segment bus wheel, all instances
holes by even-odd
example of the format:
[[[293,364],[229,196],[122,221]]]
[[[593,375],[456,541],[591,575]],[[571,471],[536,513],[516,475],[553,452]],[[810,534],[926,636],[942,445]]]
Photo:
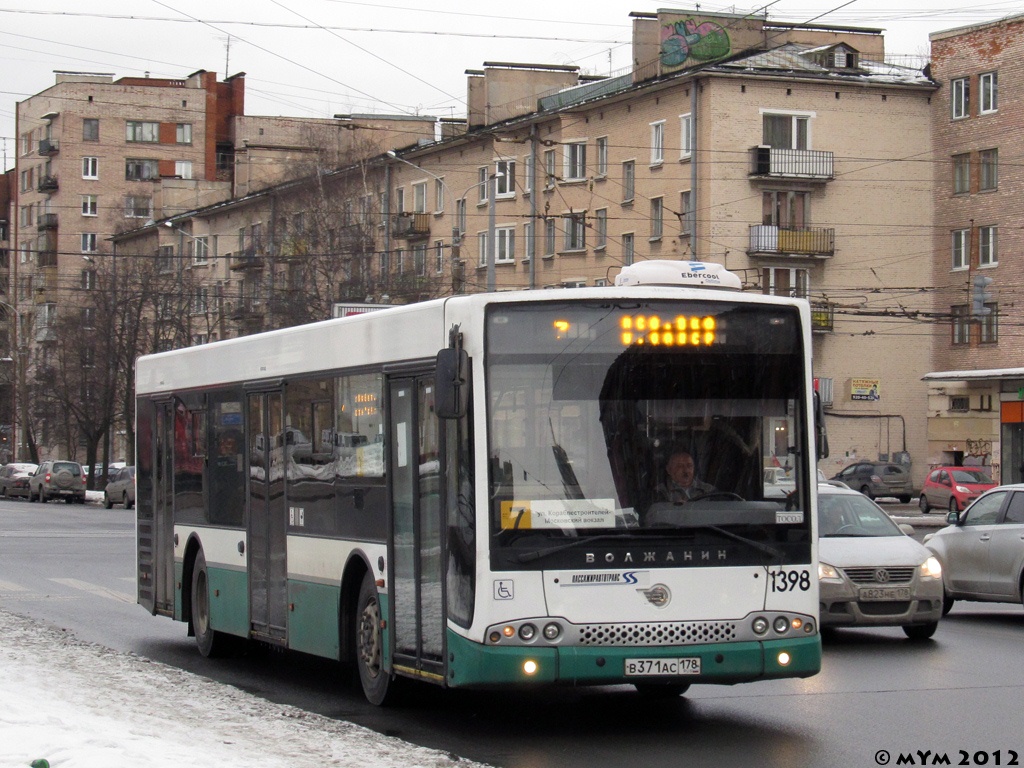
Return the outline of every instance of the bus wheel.
[[[207,564],[201,549],[197,554],[193,568],[193,575],[191,589],[191,621],[196,640],[200,653],[205,657],[214,657],[223,654],[227,639],[225,635],[211,628],[210,615],[210,593]]]
[[[386,704],[395,685],[384,667],[384,646],[383,641],[381,608],[372,572],[367,572],[364,576],[359,593],[355,632],[356,639],[355,648],[356,659],[360,680],[366,699],[374,705]]]
[[[634,686],[638,693],[646,699],[657,700],[667,700],[677,698],[687,692],[690,687],[690,684],[684,684],[670,683],[666,684],[652,683],[636,683]]]

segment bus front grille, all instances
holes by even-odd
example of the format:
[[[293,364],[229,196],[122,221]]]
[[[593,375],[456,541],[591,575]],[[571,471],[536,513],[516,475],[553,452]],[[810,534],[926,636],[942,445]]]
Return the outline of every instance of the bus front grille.
[[[711,621],[709,622],[671,622],[624,624],[592,624],[582,625],[578,628],[580,645],[589,646],[638,646],[683,645],[730,641],[738,640],[736,621]]]

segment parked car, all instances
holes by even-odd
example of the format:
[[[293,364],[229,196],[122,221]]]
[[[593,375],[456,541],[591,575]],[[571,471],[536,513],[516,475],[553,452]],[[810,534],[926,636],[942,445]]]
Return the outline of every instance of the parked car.
[[[912,640],[926,640],[934,634],[943,611],[942,569],[938,559],[911,536],[913,529],[909,526],[898,526],[882,508],[860,492],[820,483],[818,491],[820,623],[821,628],[897,626]]]
[[[925,537],[924,544],[942,563],[944,595],[944,612],[948,612],[956,600],[1021,603],[1024,574],[1024,483],[996,487],[981,495],[961,513],[949,512],[946,520],[951,524]]]
[[[895,497],[902,503],[909,503],[913,495],[913,489],[909,469],[898,464],[885,462],[858,462],[845,468],[833,476],[833,480],[841,481],[850,488],[859,491],[870,499],[878,497]]]
[[[68,503],[84,503],[86,492],[86,474],[82,466],[77,462],[60,460],[48,460],[41,463],[35,472],[29,479],[29,502],[40,501],[45,502],[55,498],[63,498]]]
[[[919,505],[922,513],[927,514],[933,508],[957,512],[963,510],[982,493],[996,486],[995,481],[979,467],[946,466],[937,468],[930,472],[924,483],[919,499]]]
[[[763,489],[764,498],[784,498],[795,490],[795,478],[790,470],[777,467],[764,468]],[[817,474],[817,482],[822,483],[837,484],[841,487],[847,487],[843,484],[828,480],[819,468]]]
[[[110,480],[104,489],[104,505],[106,509],[111,509],[115,503],[122,503],[125,509],[131,509],[134,505],[136,496],[135,475],[135,466],[126,466],[115,470],[111,468]]]
[[[22,496],[27,498],[29,494],[29,478],[39,466],[34,463],[9,463],[0,468],[0,497],[7,497]]]

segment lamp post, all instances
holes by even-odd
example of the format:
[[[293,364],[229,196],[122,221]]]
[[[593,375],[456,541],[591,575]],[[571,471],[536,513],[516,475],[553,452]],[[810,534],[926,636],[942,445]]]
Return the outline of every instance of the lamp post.
[[[14,363],[14,376],[12,382],[11,440],[14,445],[13,458],[19,461],[27,461],[27,445],[25,439],[27,420],[26,374],[27,358],[27,346],[19,336],[19,318],[16,308],[7,302],[0,301],[0,306],[5,308],[12,323],[11,348],[12,356],[3,360]],[[20,429],[15,428],[20,424]]]

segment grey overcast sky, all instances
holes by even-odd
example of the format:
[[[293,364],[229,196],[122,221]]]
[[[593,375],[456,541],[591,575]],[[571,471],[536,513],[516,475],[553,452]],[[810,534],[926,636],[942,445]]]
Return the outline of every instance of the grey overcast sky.
[[[54,70],[110,73],[116,76],[181,77],[203,68],[224,75],[246,72],[246,114],[315,117],[357,112],[464,116],[466,69],[479,68],[485,60],[577,65],[590,74],[619,72],[630,66],[630,12],[653,12],[659,8],[765,14],[775,21],[831,23],[885,29],[888,53],[927,54],[929,33],[1021,13],[1021,0],[992,0],[967,7],[965,0],[901,0],[889,6],[881,0],[821,1],[783,0],[767,4],[673,3],[662,0],[519,0],[510,3],[493,0],[202,0],[107,0],[86,4],[76,0],[14,0],[0,9],[0,160],[4,169],[14,165],[15,103],[54,84]]]

